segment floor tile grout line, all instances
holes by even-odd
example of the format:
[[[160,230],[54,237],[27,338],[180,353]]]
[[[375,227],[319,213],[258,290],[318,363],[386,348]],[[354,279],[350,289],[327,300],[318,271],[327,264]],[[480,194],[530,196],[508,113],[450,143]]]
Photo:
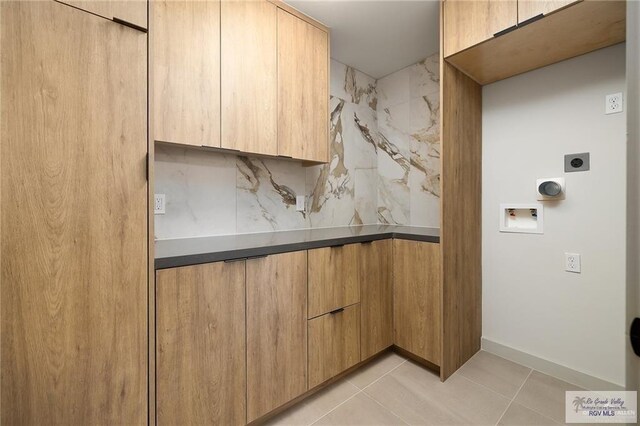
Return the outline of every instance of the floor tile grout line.
[[[407,425],[411,424],[406,421],[399,415],[389,408],[385,406],[374,398],[374,397],[363,391],[362,393],[367,397],[373,401],[385,410],[389,412],[397,418],[403,423]]]
[[[530,370],[527,376],[514,395],[502,414],[499,418],[496,423],[496,426],[498,425],[505,415],[515,400],[517,396],[525,385],[527,381],[533,372],[535,370],[531,369]]]
[[[406,359],[396,366],[363,388],[358,387],[347,379],[344,380],[351,385],[359,391],[352,395],[336,406],[311,423],[310,422],[309,426],[313,425],[350,400],[359,394],[364,393],[364,389],[375,383],[379,380],[399,367],[409,360]],[[365,393],[366,396],[370,396],[369,395]],[[405,421],[401,419],[403,422]]]
[[[463,374],[458,372],[454,373],[457,374],[466,380],[470,382],[480,386],[488,390],[494,394],[510,401],[512,401],[515,396],[511,398],[500,393],[484,384],[478,382],[471,379],[467,377]],[[532,371],[530,371],[527,376],[527,378],[528,378]],[[516,393],[517,396],[517,393],[519,390]],[[525,380],[526,382],[526,377]]]
[[[352,384],[351,385],[355,387],[358,391],[330,410],[308,425],[311,426],[315,424],[347,402],[357,396],[359,394],[364,392],[356,386]]]
[[[400,367],[405,364],[408,360],[409,359],[405,359],[405,360],[396,366],[379,377],[361,389],[361,391],[364,391],[371,386]]]

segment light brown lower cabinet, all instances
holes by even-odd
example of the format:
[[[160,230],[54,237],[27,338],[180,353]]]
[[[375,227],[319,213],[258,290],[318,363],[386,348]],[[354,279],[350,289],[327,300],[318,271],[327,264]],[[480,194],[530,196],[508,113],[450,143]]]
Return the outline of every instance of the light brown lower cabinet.
[[[157,424],[162,425],[191,424],[209,424],[242,425],[246,423],[246,347],[245,314],[245,261],[223,262],[161,270],[156,273],[157,415]]]
[[[247,421],[250,422],[304,393],[307,388],[307,251],[290,252],[247,261],[246,266],[247,304]]]
[[[308,361],[309,365],[309,385],[310,389],[337,375],[356,364],[360,361],[360,304],[358,303],[321,316],[308,321],[309,345]]]
[[[395,239],[393,243],[394,289],[394,344],[436,365],[440,365],[441,353],[442,325],[440,265],[440,244]]]
[[[364,360],[393,345],[393,275],[392,252],[392,239],[360,244],[360,255],[361,308],[361,360]]]
[[[359,302],[360,298],[359,257],[360,244],[348,244],[345,245],[308,250],[308,317],[313,318],[339,308]]]

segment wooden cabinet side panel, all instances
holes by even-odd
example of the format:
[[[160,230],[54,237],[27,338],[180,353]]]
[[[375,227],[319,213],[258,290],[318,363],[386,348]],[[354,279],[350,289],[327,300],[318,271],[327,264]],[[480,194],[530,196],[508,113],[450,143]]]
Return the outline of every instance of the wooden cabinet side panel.
[[[308,250],[308,317],[312,318],[342,307],[356,303],[360,301],[359,257],[360,244],[349,244],[344,246],[323,248]]]
[[[360,268],[361,296],[361,359],[365,360],[393,344],[393,276],[392,253],[392,239],[361,245]]]
[[[308,321],[309,332],[309,389],[322,383],[354,365],[360,361],[360,304],[347,307],[341,312],[334,314],[327,314]]]
[[[1,424],[147,424],[147,185],[144,166],[147,152],[146,109],[146,35],[58,2],[15,2],[1,2],[1,162],[1,345]]]
[[[190,1],[158,0],[153,3],[154,23],[153,67],[154,85],[154,140],[190,145],[220,147],[220,2],[215,0],[207,1]]]
[[[304,160],[327,162],[329,150],[328,133],[329,119],[328,114],[329,104],[328,81],[329,75],[328,52],[328,33],[281,9],[278,9],[278,154]]]
[[[307,251],[298,251],[247,261],[247,388],[248,392],[247,401],[248,423],[304,393],[307,389]]]
[[[546,15],[582,0],[518,0],[518,23],[521,23],[540,14]]]
[[[443,348],[441,376],[444,380],[480,349],[482,310],[481,241],[481,214],[482,133],[481,129],[482,87],[445,61],[442,65],[442,148],[441,162],[442,178],[442,219],[441,230],[443,305]]]
[[[143,28],[147,28],[147,1],[139,0],[130,1],[116,0],[65,0],[60,2],[62,2],[91,13],[96,14],[108,19],[118,18]]]
[[[393,244],[394,272],[394,340],[396,345],[435,364],[440,366],[442,314],[441,303],[440,259],[440,246],[436,244],[404,240],[394,240]]]
[[[518,16],[518,5],[516,0],[446,0],[444,4],[444,56],[446,57],[489,39],[499,32],[517,24]]]
[[[157,418],[159,425],[192,424],[216,424],[239,425],[246,423],[246,403],[245,268],[244,262],[220,263],[207,264],[157,271],[156,287],[157,337]]]
[[[277,6],[265,0],[259,1],[222,1],[221,6],[221,102],[222,106],[221,147],[245,152],[277,156]]]

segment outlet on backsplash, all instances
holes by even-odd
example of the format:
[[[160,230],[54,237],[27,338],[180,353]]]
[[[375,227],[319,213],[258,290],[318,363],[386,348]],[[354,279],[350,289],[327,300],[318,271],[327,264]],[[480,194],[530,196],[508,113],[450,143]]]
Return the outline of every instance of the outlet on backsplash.
[[[306,210],[306,196],[304,195],[299,195],[297,196],[296,197],[296,211],[305,212]]]

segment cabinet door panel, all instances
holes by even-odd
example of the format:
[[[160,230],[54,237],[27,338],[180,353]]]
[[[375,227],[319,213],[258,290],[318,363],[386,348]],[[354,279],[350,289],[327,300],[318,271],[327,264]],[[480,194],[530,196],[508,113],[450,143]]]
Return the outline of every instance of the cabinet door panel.
[[[236,1],[224,0],[221,6],[221,29],[222,69],[221,74],[222,130],[221,147],[245,152],[277,156],[277,6],[265,0],[253,1]]]
[[[345,308],[341,312],[327,314],[308,321],[309,333],[309,385],[310,389],[337,375],[358,363],[360,359],[360,305],[356,304]]]
[[[393,254],[394,264],[394,340],[396,345],[435,364],[440,366],[442,325],[440,265],[440,248],[439,244],[402,240],[394,240]]]
[[[582,0],[520,0],[518,3],[518,23],[521,23],[538,15],[543,14],[545,15]]]
[[[444,57],[449,56],[491,38],[497,33],[517,24],[518,16],[518,5],[516,0],[448,0],[443,3],[444,11]]]
[[[328,111],[329,106],[328,79],[328,33],[281,9],[278,9],[278,154],[304,160],[324,162],[328,162],[328,128],[329,124]]]
[[[365,360],[393,344],[393,278],[392,255],[392,240],[384,240],[360,245],[361,315],[361,359]]]
[[[307,316],[306,312],[307,258],[305,251],[296,252],[267,256],[269,257],[247,261],[247,338],[248,394],[247,399],[248,423],[307,391]]]
[[[359,254],[360,244],[349,244],[344,246],[314,249],[308,251],[308,295],[309,299],[308,316],[312,318],[337,309],[359,302],[360,298],[359,273]]]
[[[153,26],[154,124],[154,140],[160,141],[199,146],[220,147],[220,1],[158,0],[153,3],[154,22]]]
[[[157,272],[156,288],[157,378],[157,419],[159,425],[194,424],[211,424],[242,425],[246,423],[246,367],[245,302],[245,276],[244,261],[227,263],[223,262],[161,270]]]
[[[109,19],[117,18],[133,24],[144,29],[148,28],[147,15],[147,0],[131,0],[127,1],[119,0],[63,0],[60,2],[65,3],[83,10],[103,17]]]
[[[147,184],[144,171],[147,151],[146,112],[146,34],[57,2],[1,1],[1,173],[1,353],[1,424],[147,424]]]

